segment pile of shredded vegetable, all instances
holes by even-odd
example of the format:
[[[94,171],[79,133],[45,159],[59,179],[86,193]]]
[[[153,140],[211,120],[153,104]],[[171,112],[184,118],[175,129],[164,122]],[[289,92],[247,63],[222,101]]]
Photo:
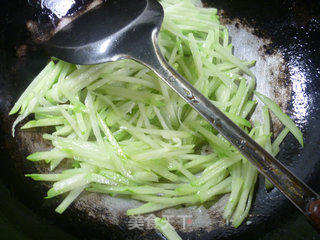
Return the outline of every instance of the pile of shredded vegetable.
[[[52,188],[48,191],[47,198],[51,198],[61,195],[65,197],[56,210],[60,214],[84,191],[97,192],[119,197],[128,197],[144,202],[141,206],[127,211],[128,215],[144,214],[168,208],[203,204],[225,194],[231,194],[224,210],[224,218],[235,227],[239,226],[247,216],[251,206],[258,172],[236,149],[152,72],[142,65],[131,60],[125,60],[97,65],[87,66],[74,65],[55,59],[50,61],[28,87],[11,110],[10,114],[19,113],[13,127],[31,114],[35,119],[23,124],[22,129],[46,127],[47,131],[42,137],[51,141],[53,147],[51,151],[33,153],[27,158],[32,161],[46,161],[50,166],[51,174],[27,174],[35,180],[53,182]],[[223,112],[269,152],[274,156],[278,153],[280,144],[290,131],[303,146],[302,134],[291,119],[283,113],[277,104],[269,98],[254,91],[256,80],[250,69],[256,62],[241,60],[234,56],[227,28],[220,24],[216,9],[197,7],[194,0],[162,0],[165,16],[159,38],[159,44],[163,54],[170,64],[207,97]],[[281,133],[273,141],[269,111],[273,112],[285,126]],[[264,105],[261,121],[250,122],[251,113],[255,110],[258,101],[252,100],[255,94]],[[69,168],[60,172],[54,171],[62,161],[69,161]]]

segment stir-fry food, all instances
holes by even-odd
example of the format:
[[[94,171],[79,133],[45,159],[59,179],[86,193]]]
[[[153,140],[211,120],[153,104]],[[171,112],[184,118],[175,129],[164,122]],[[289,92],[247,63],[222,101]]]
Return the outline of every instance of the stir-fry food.
[[[239,226],[248,215],[251,205],[258,172],[247,160],[206,121],[154,74],[151,70],[140,64],[131,60],[125,60],[90,66],[75,65],[53,58],[33,81],[15,104],[10,114],[19,113],[13,127],[30,115],[34,118],[23,125],[21,129],[45,127],[47,133],[42,137],[52,142],[52,150],[33,153],[27,159],[34,162],[45,161],[50,166],[51,174],[34,173],[25,175],[36,180],[53,182],[52,188],[48,191],[47,199],[62,195],[64,199],[56,209],[57,213],[63,213],[72,202],[84,191],[96,192],[113,196],[131,198],[144,202],[141,206],[127,211],[128,216],[153,212],[168,208],[203,204],[225,194],[230,194],[224,210],[224,219],[235,227]],[[250,68],[256,64],[254,60],[245,60],[235,57],[227,28],[220,24],[216,9],[198,7],[194,0],[161,0],[165,13],[164,21],[158,38],[161,50],[168,62],[215,105],[270,153],[275,156],[279,151],[279,146],[290,131],[303,146],[302,134],[291,119],[287,116],[273,100],[255,91],[256,79]],[[275,139],[271,131],[270,110],[283,123],[284,128]],[[262,107],[263,115],[259,121],[250,121],[252,112]],[[157,219],[158,229],[168,229],[170,237],[174,235],[163,219]],[[64,171],[55,170],[62,161],[66,162]],[[261,100],[262,104],[258,106],[254,96]]]

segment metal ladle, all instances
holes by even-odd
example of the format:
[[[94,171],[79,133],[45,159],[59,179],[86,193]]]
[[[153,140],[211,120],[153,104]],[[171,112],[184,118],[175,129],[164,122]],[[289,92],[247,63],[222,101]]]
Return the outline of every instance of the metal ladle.
[[[168,64],[162,55],[157,43],[157,38],[164,15],[162,7],[156,0],[110,0],[80,16],[64,27],[45,43],[46,47],[50,54],[58,58],[71,63],[85,65],[96,64],[124,59],[132,59],[143,64],[152,70],[202,116],[229,141],[303,213],[314,227],[319,231],[320,227],[320,196],[300,180],[283,165],[266,151],[235,124]]]

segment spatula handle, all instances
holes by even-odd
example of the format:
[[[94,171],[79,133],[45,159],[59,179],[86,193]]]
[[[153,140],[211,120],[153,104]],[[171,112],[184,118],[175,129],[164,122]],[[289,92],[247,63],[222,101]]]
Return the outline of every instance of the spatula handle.
[[[144,64],[151,69],[178,94],[192,107],[201,115],[222,135],[234,146],[266,177],[303,213],[317,230],[320,231],[319,220],[319,204],[320,198],[318,194],[300,180],[283,165],[258,144],[216,107],[205,97],[167,63],[163,57],[157,44],[157,32],[155,31],[152,37],[152,42],[149,46],[145,46],[140,54],[132,58]]]
[[[309,206],[309,210],[310,218],[313,225],[314,223],[315,228],[319,231],[320,227],[320,199],[318,199],[313,201],[312,201]]]

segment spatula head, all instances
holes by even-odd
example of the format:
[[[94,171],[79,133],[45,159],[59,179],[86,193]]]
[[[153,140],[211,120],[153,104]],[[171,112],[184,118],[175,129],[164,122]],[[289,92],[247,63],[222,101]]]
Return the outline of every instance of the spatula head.
[[[71,63],[84,65],[95,64],[111,61],[114,61],[134,56],[144,51],[144,45],[147,45],[151,40],[152,32],[159,31],[163,17],[163,10],[161,5],[155,0],[110,0],[80,16],[64,27],[46,42],[45,46],[50,55]]]

